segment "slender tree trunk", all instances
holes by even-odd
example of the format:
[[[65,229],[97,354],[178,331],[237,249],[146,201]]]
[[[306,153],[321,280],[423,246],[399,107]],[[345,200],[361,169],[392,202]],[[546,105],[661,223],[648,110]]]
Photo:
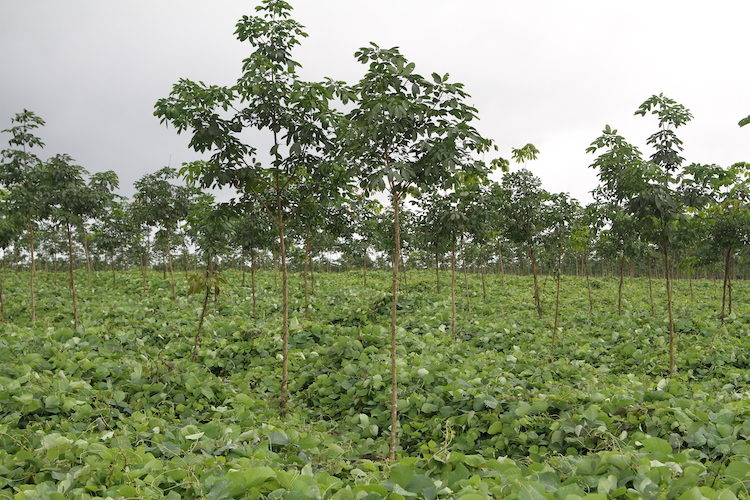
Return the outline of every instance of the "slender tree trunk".
[[[399,264],[401,261],[401,246],[399,212],[400,191],[393,191],[394,227],[395,244],[394,251],[392,269],[392,294],[391,317],[391,377],[392,381],[391,386],[392,391],[391,400],[391,422],[389,450],[389,460],[394,461],[396,457],[396,453],[398,422],[398,408],[397,353],[396,349],[397,335],[397,309],[399,285]]]
[[[722,305],[720,319],[721,317],[721,324],[723,325],[725,321],[726,313],[726,309],[729,285],[730,281],[730,268],[731,248],[727,248],[724,258],[724,275],[722,291]]]
[[[306,227],[305,248],[305,258],[303,264],[303,281],[305,312],[305,318],[309,320],[309,302],[308,279],[309,253],[309,227]]]
[[[70,289],[72,298],[74,317],[74,329],[78,329],[79,321],[78,308],[76,290],[74,276],[73,253],[72,231],[69,223],[66,224],[68,238],[69,270]]]
[[[440,267],[439,257],[437,248],[436,247],[435,258],[435,262],[436,284],[436,291],[438,295],[441,293],[440,280],[440,270],[439,265]]]
[[[586,282],[588,294],[590,310],[590,313],[593,313],[594,302],[592,293],[588,267],[589,267],[587,253],[584,249],[582,260],[583,258],[583,266]]]
[[[92,268],[89,249],[88,244],[88,235],[85,224],[82,220],[80,225],[82,234],[82,240],[87,269],[87,285],[90,289],[91,286]]]
[[[113,288],[117,287],[116,286],[116,275],[115,262],[115,258],[114,253],[110,253],[110,265],[112,274],[113,282]]]
[[[2,278],[0,275],[0,316],[2,323],[5,323],[7,319],[6,316],[5,306],[5,302],[3,292],[3,285]]]
[[[257,318],[256,288],[255,281],[256,270],[255,265],[256,267],[255,256],[255,251],[251,248],[251,290],[253,305],[253,318]]]
[[[184,269],[186,282],[189,278],[189,252],[187,246],[187,244],[183,244],[184,267]],[[185,237],[184,240],[186,239]]]
[[[198,349],[200,335],[204,321],[206,313],[210,295],[212,287],[208,286],[209,278],[212,272],[211,269],[211,258],[209,257],[208,265],[206,271],[206,292],[204,298],[201,315],[198,327],[194,341],[194,344],[192,354],[192,362],[196,362]]]
[[[500,270],[501,276],[501,285],[505,286],[505,276],[504,263],[502,251],[501,246],[501,242],[499,238],[497,243],[498,255],[498,262]]]
[[[483,293],[483,300],[486,301],[487,297],[486,282],[485,277],[485,272],[483,258],[483,250],[480,245],[479,254],[479,263],[481,280]]]
[[[622,300],[624,280],[624,275],[625,257],[624,250],[621,254],[620,265],[620,271],[618,291],[618,315],[622,315]]]
[[[560,243],[558,246],[557,274],[555,310],[555,314],[553,327],[551,349],[551,359],[555,359],[555,349],[557,337],[559,316],[559,307],[561,286],[562,264],[562,246]]]
[[[170,228],[166,225],[166,250],[171,283],[172,291],[172,297],[175,302],[177,300],[176,291],[176,285],[175,280],[172,260],[171,245],[171,233]]]
[[[31,261],[30,266],[30,283],[31,305],[31,317],[32,323],[36,322],[36,311],[35,288],[36,267],[35,264],[35,253],[34,238],[33,221],[29,217],[28,223],[28,227],[30,246],[30,257]]]
[[[366,287],[367,285],[367,252],[365,251],[363,255],[363,286]]]
[[[650,253],[647,257],[648,274],[649,286],[649,294],[651,311],[651,315],[654,316],[655,314],[655,307],[653,293],[653,288],[652,283],[653,279],[652,274],[652,269],[651,256]]]
[[[672,378],[676,375],[675,360],[675,331],[673,311],[672,288],[669,253],[669,247],[668,242],[664,242],[663,247],[665,266],[665,277],[667,292],[667,298],[669,325],[669,374]]]
[[[456,295],[455,291],[456,287],[456,253],[455,236],[451,233],[451,306],[452,310],[451,323],[452,339],[455,341],[457,333],[456,328],[456,318],[457,314],[456,309]]]
[[[462,264],[464,277],[465,293],[467,304],[467,311],[470,316],[472,311],[472,306],[469,292],[468,279],[467,267],[466,263],[465,248],[462,233],[460,242],[462,258]]]
[[[241,285],[244,289],[245,286],[246,280],[246,274],[245,255],[245,251],[244,247],[241,247],[240,265],[241,269],[241,274],[242,278]]]
[[[282,279],[282,302],[283,306],[282,331],[283,342],[282,351],[282,374],[281,387],[280,406],[281,414],[285,415],[287,410],[288,396],[289,361],[288,357],[289,351],[289,308],[288,277],[286,247],[285,238],[285,224],[282,218],[280,195],[277,195],[278,223],[280,246],[281,269]]]
[[[542,309],[540,292],[538,282],[537,269],[535,256],[532,243],[528,245],[529,257],[531,262],[534,284],[534,297],[536,304],[537,311],[539,319],[542,319],[543,315],[543,309]]]

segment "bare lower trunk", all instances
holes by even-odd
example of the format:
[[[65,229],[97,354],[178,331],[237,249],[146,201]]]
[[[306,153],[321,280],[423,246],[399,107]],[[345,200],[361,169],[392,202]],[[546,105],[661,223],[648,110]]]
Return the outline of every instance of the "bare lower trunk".
[[[620,262],[620,271],[618,291],[618,315],[622,315],[622,300],[624,280],[624,276],[625,256],[624,252],[622,252]]]
[[[257,318],[257,311],[256,292],[255,277],[256,271],[255,264],[256,266],[255,259],[255,254],[254,250],[251,250],[251,290],[253,305],[253,318]]]
[[[401,261],[401,246],[399,212],[399,201],[400,193],[396,191],[393,195],[394,223],[394,231],[395,241],[392,271],[392,293],[391,316],[391,377],[392,381],[391,386],[392,391],[391,400],[391,421],[389,451],[389,460],[394,461],[396,457],[397,434],[398,424],[398,412],[397,353],[396,349],[397,335],[397,309],[399,285],[399,264]]]
[[[91,288],[92,267],[89,250],[88,243],[88,234],[84,223],[81,221],[82,240],[87,269],[87,286]]]
[[[722,325],[724,324],[726,315],[728,292],[730,288],[730,268],[731,250],[732,249],[728,248],[725,253],[724,260],[724,275],[722,291],[722,307],[720,316]],[[731,305],[729,313],[731,315]]]
[[[440,267],[439,256],[437,251],[436,249],[435,258],[435,263],[436,285],[436,291],[439,296],[440,293]]]
[[[538,316],[541,320],[543,316],[543,309],[542,309],[540,292],[538,282],[537,269],[533,245],[529,244],[528,247],[529,253],[529,257],[531,261],[532,270],[534,283],[534,297],[536,305]]]
[[[171,233],[169,228],[167,227],[166,231],[167,237],[166,245],[167,247],[166,252],[167,250],[168,264],[169,269],[172,291],[172,296],[173,300],[177,301],[176,290],[176,286],[173,267],[171,249]]]
[[[468,282],[468,275],[466,261],[465,251],[463,239],[463,234],[461,238],[461,242],[462,264],[464,277],[465,293],[467,304],[467,311],[470,316],[472,310],[472,306],[470,296]]]
[[[31,318],[33,324],[36,320],[36,311],[35,288],[36,267],[35,266],[35,256],[34,237],[33,222],[29,219],[29,225],[30,255],[31,260],[30,269],[30,283],[31,305]]]
[[[77,329],[79,322],[77,298],[74,276],[73,253],[72,231],[69,222],[66,226],[67,226],[69,263],[69,273],[70,287],[72,299],[74,316],[74,328]]]
[[[456,281],[456,251],[455,238],[452,234],[451,258],[451,306],[452,310],[451,323],[452,339],[455,340],[457,332],[456,331],[456,299],[455,295]]]
[[[664,242],[663,248],[665,267],[665,276],[667,292],[668,317],[669,321],[669,373],[670,377],[674,377],[676,373],[675,362],[675,333],[672,297],[672,285],[670,265],[669,254],[669,248],[668,243]]]
[[[552,336],[551,351],[551,358],[554,359],[555,355],[555,349],[557,337],[559,316],[559,306],[561,285],[562,263],[562,246],[558,246],[557,279],[555,308],[555,313]]]
[[[279,220],[278,225],[280,245],[281,270],[282,280],[282,373],[280,403],[280,410],[283,416],[286,413],[288,400],[289,352],[289,307],[288,280],[287,261],[285,239],[285,226],[281,218],[281,207],[279,206]]]
[[[192,354],[192,361],[195,362],[197,357],[198,348],[200,335],[204,321],[207,309],[207,307],[211,291],[211,287],[208,284],[208,278],[211,273],[211,262],[209,257],[209,262],[206,271],[206,292],[204,298],[201,315],[198,327],[194,341],[194,344]]]
[[[651,255],[648,255],[647,261],[648,269],[649,290],[649,294],[651,311],[651,315],[654,316],[655,314],[655,307],[653,295],[653,291],[652,280],[653,282],[652,274]]]
[[[485,272],[483,260],[483,254],[482,249],[480,246],[479,255],[479,263],[481,280],[483,293],[483,300],[487,300],[487,292],[486,287]]]
[[[589,302],[590,310],[592,314],[594,305],[593,296],[589,277],[588,266],[587,254],[584,250],[583,259],[583,265],[585,276],[587,287]]]

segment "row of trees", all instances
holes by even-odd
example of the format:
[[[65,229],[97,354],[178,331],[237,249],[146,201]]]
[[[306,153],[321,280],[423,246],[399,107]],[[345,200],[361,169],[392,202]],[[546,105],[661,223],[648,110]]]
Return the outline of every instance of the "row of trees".
[[[8,149],[4,150],[1,182],[4,186],[3,249],[18,241],[19,230],[26,232],[30,259],[32,319],[34,314],[35,235],[41,226],[66,229],[71,288],[75,305],[72,229],[77,229],[88,259],[89,232],[112,263],[129,250],[144,271],[144,286],[154,244],[162,249],[164,273],[170,272],[173,298],[177,299],[172,250],[181,245],[185,264],[191,247],[199,249],[206,264],[205,284],[212,280],[214,261],[231,247],[239,250],[243,268],[249,255],[253,271],[257,255],[272,253],[280,271],[282,302],[282,369],[279,406],[284,413],[288,400],[289,289],[287,264],[297,248],[303,269],[305,294],[316,248],[328,248],[365,266],[376,251],[388,254],[392,271],[391,336],[392,423],[391,458],[395,457],[397,417],[397,311],[401,268],[420,259],[437,269],[449,259],[455,334],[457,260],[467,269],[469,255],[482,274],[490,263],[504,273],[505,262],[527,263],[534,278],[534,297],[539,317],[544,315],[537,277],[541,264],[555,272],[558,298],[565,260],[574,262],[587,274],[590,261],[619,259],[622,278],[626,260],[645,259],[650,273],[652,256],[657,250],[662,256],[672,341],[670,372],[675,371],[671,284],[675,257],[692,270],[703,260],[722,255],[726,290],[729,295],[732,262],[747,240],[750,225],[745,198],[749,165],[740,162],[727,169],[712,165],[691,165],[682,169],[681,142],[674,131],[692,118],[688,110],[662,95],[649,98],[635,113],[657,115],[660,128],[647,140],[656,152],[648,159],[608,126],[589,148],[601,181],[594,204],[584,207],[564,194],[548,193],[525,165],[540,153],[532,144],[513,150],[510,158],[524,167],[511,173],[506,159],[482,160],[495,147],[472,126],[478,111],[469,105],[463,86],[435,73],[426,78],[398,51],[369,44],[354,55],[366,68],[360,81],[352,85],[330,79],[318,83],[301,80],[290,52],[307,34],[290,16],[291,6],[282,0],[264,0],[255,17],[244,16],[237,24],[236,35],[254,48],[242,65],[242,75],[233,86],[217,86],[181,79],[169,96],[156,102],[155,115],[178,131],[190,134],[190,147],[208,158],[188,164],[180,172],[193,188],[174,185],[175,170],[163,169],[140,180],[130,204],[111,193],[118,183],[113,173],[89,175],[63,154],[43,162],[29,151],[43,144],[32,132],[44,122],[27,110],[15,117]],[[232,187],[237,196],[219,207],[198,188]],[[271,146],[264,156],[253,145],[264,132]],[[385,193],[391,206],[384,208],[370,196],[375,192]],[[497,168],[505,171],[500,183],[489,181],[489,174]],[[555,312],[552,346],[553,354],[558,319]]]

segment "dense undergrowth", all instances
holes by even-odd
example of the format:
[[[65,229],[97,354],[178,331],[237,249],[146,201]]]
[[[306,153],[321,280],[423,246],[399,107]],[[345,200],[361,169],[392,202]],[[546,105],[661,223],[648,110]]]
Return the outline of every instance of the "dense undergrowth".
[[[623,315],[617,315],[617,279],[594,278],[595,304],[591,312],[583,279],[564,277],[556,358],[549,357],[555,291],[551,279],[543,287],[546,317],[538,320],[529,278],[488,276],[486,300],[477,276],[471,277],[471,314],[462,291],[457,332],[451,332],[449,289],[436,293],[433,273],[409,273],[409,291],[399,301],[399,459],[387,463],[390,390],[388,339],[389,274],[369,273],[366,288],[359,273],[316,275],[316,292],[305,305],[302,290],[292,296],[290,410],[282,419],[276,408],[281,365],[280,301],[271,272],[259,274],[257,318],[253,318],[251,288],[239,286],[240,276],[228,271],[227,293],[210,306],[196,364],[189,361],[202,303],[198,296],[171,300],[170,283],[153,273],[145,293],[138,273],[122,274],[113,288],[108,274],[96,275],[92,288],[80,287],[81,327],[74,331],[68,293],[62,278],[40,273],[37,324],[28,324],[26,277],[4,274],[7,321],[0,342],[0,498],[28,499],[145,498],[210,498],[460,499],[503,498],[574,500],[578,498],[673,498],[686,499],[747,497],[750,484],[750,359],[748,285],[741,281],[734,286],[735,310],[722,325],[718,318],[722,284],[710,281],[678,282],[675,292],[678,339],[677,377],[668,379],[668,332],[661,300],[651,317],[646,279],[627,280]],[[663,296],[663,283],[655,282],[656,299]]]

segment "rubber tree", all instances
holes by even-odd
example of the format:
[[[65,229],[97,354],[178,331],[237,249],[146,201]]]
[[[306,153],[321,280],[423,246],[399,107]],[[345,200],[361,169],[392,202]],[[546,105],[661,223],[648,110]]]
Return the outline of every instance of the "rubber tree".
[[[242,286],[245,287],[246,259],[250,255],[251,291],[253,306],[253,318],[257,317],[256,269],[257,257],[259,251],[270,249],[277,237],[274,229],[261,207],[252,204],[246,207],[237,206],[236,214],[232,222],[232,240],[241,250]]]
[[[702,230],[696,241],[710,261],[719,257],[723,262],[723,277],[721,317],[722,324],[727,314],[732,314],[732,300],[731,269],[735,252],[747,244],[750,237],[750,209],[747,198],[750,190],[750,164],[742,161],[726,168],[716,165],[693,164],[686,167],[680,176],[680,190],[686,205],[692,208]]]
[[[23,218],[17,213],[12,213],[6,212],[5,198],[7,194],[4,190],[0,190],[0,248],[3,252],[4,256],[8,249],[15,244],[24,232],[23,225]],[[3,293],[3,281],[0,274],[0,318],[4,324],[6,320],[5,301]]]
[[[34,134],[34,130],[46,123],[31,111],[25,109],[10,120],[14,125],[9,129],[2,130],[3,133],[10,133],[9,148],[0,151],[0,184],[6,187],[7,195],[5,200],[10,211],[21,215],[24,221],[24,226],[28,235],[30,262],[30,299],[31,321],[36,322],[36,304],[35,285],[36,271],[34,234],[36,221],[44,219],[48,210],[44,200],[44,186],[40,179],[39,171],[43,161],[31,150],[35,148],[44,148],[44,143]]]
[[[541,180],[525,168],[517,171],[505,173],[502,179],[502,186],[508,193],[503,197],[505,201],[502,215],[505,227],[505,235],[515,244],[524,246],[528,252],[529,259],[531,263],[534,283],[534,297],[538,318],[543,318],[543,310],[538,282],[537,261],[535,248],[539,245],[544,223],[543,217],[544,213],[543,203],[549,194],[541,188]]]
[[[123,201],[113,201],[110,205],[106,216],[102,216],[95,222],[92,236],[92,240],[94,248],[105,254],[109,260],[113,283],[114,288],[117,282],[117,278],[115,262],[118,252],[122,252],[126,248],[133,246],[137,237],[137,233],[133,229],[128,216],[128,204]]]
[[[177,170],[169,167],[165,167],[152,174],[146,174],[133,184],[137,191],[133,198],[133,207],[140,220],[149,227],[160,227],[164,232],[165,271],[169,269],[173,300],[177,299],[176,287],[172,262],[172,238],[181,221],[185,220],[199,191],[191,187],[176,185],[169,181],[177,179]]]
[[[91,277],[92,273],[89,246],[89,237],[87,229],[87,220],[97,221],[108,217],[110,209],[117,196],[113,191],[119,187],[119,179],[116,173],[111,171],[97,172],[90,175],[87,185],[80,191],[80,218],[77,226],[81,233],[81,238],[85,254],[87,269],[87,284],[91,286]]]
[[[367,192],[373,191],[386,192],[392,204],[394,241],[391,317],[391,428],[389,459],[395,459],[398,421],[396,352],[397,310],[399,287],[398,269],[401,258],[400,209],[409,189],[446,189],[452,186],[455,173],[462,170],[485,174],[485,165],[472,159],[471,153],[489,149],[490,141],[482,137],[470,123],[476,118],[476,110],[465,102],[468,96],[461,83],[449,83],[447,74],[443,76],[433,73],[429,80],[415,72],[415,64],[407,60],[396,48],[384,49],[372,43],[355,53],[356,60],[367,66],[366,75],[353,87],[357,105],[348,113],[341,137],[349,160],[358,167],[361,187]]]
[[[368,197],[361,193],[356,193],[348,203],[351,227],[342,250],[343,258],[351,257],[362,265],[363,286],[367,286],[367,266],[370,254],[377,246],[376,239],[378,231],[379,216],[383,211],[383,206],[378,200]]]
[[[572,250],[573,244],[572,238],[576,219],[582,210],[578,202],[565,193],[558,193],[549,195],[546,206],[546,222],[547,230],[544,236],[544,243],[547,248],[554,249],[555,257],[555,272],[556,282],[555,311],[551,342],[550,357],[554,360],[558,334],[561,286],[563,266],[562,265],[564,254]]]
[[[348,99],[340,83],[328,80],[324,83],[307,82],[300,79],[297,72],[300,64],[291,58],[291,50],[306,36],[301,25],[291,18],[291,6],[283,0],[265,0],[256,9],[259,15],[242,17],[236,26],[235,34],[240,41],[249,43],[254,50],[242,63],[242,74],[233,86],[215,86],[184,79],[175,84],[169,97],[157,100],[154,114],[181,133],[188,132],[191,137],[189,144],[196,152],[210,154],[209,160],[193,162],[182,169],[182,174],[204,187],[232,186],[246,203],[252,200],[265,209],[278,233],[282,275],[282,369],[279,406],[284,414],[288,401],[289,343],[289,308],[286,243],[286,228],[303,200],[311,196],[322,198],[338,195],[339,186],[347,181],[348,171],[339,163],[324,160],[332,148],[331,129],[337,117],[330,104],[336,94]],[[266,158],[261,158],[251,143],[270,143]]]
[[[670,259],[672,242],[676,239],[680,221],[684,216],[683,208],[677,193],[671,186],[684,159],[680,155],[683,149],[682,142],[675,133],[675,129],[689,122],[692,118],[690,111],[682,105],[662,94],[652,96],[639,106],[634,114],[643,116],[650,114],[657,116],[659,121],[659,129],[647,139],[647,143],[655,149],[650,158],[650,164],[644,171],[647,184],[630,202],[631,209],[637,218],[643,225],[644,232],[649,236],[652,242],[658,245],[663,255],[664,261],[669,329],[669,375],[675,377],[675,333],[673,307],[671,265]]]

